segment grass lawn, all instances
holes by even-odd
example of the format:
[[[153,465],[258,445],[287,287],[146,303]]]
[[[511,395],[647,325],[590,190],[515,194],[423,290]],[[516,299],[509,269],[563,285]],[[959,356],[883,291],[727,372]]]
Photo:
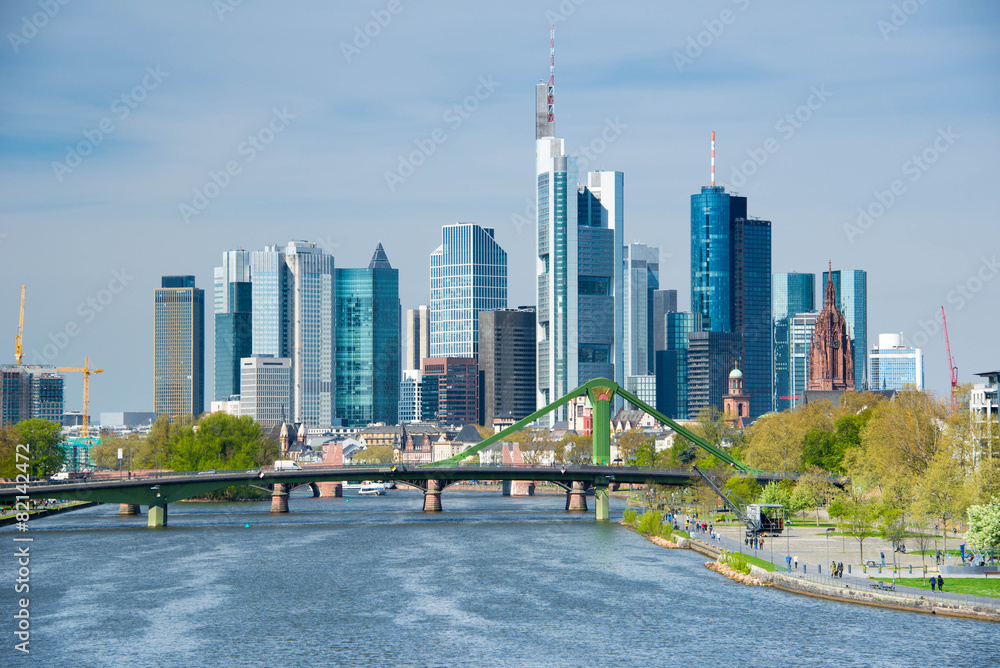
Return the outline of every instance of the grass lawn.
[[[1000,580],[983,578],[944,578],[945,592],[992,597],[1000,598]],[[897,578],[896,582],[901,585],[930,591],[929,579],[920,578]],[[891,582],[893,578],[879,577],[873,579]]]
[[[934,556],[936,554],[937,550],[930,549],[932,550],[916,551],[908,552],[909,554]],[[949,549],[947,552],[949,556],[960,556],[961,554],[960,550],[955,550]]]
[[[671,529],[671,532],[675,535],[685,538],[690,538],[690,537],[689,533],[683,530],[679,530]]]
[[[767,571],[772,572],[775,570],[775,565],[770,562],[753,556],[748,554],[744,553],[749,563],[753,564]]]

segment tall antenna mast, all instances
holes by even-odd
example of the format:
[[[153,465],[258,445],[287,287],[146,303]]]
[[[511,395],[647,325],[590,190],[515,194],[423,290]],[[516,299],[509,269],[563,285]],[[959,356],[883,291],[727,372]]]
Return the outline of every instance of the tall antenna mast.
[[[715,131],[712,131],[711,140],[711,184],[713,188],[715,185]]]
[[[547,119],[549,123],[554,123],[554,100],[555,78],[555,25],[552,23],[550,31],[550,76],[547,85]]]

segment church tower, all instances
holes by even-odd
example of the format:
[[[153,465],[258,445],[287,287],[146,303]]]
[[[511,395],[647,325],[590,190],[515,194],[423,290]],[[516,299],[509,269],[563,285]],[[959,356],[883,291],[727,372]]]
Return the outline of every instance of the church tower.
[[[723,398],[724,412],[728,421],[736,426],[743,427],[742,419],[749,417],[750,403],[750,396],[744,392],[743,383],[744,378],[742,373],[734,364],[734,369],[729,373],[728,388],[728,394]]]
[[[807,390],[832,391],[851,391],[855,390],[852,345],[845,318],[835,305],[835,289],[832,278],[832,262],[826,286],[823,308],[816,321],[810,345]]]

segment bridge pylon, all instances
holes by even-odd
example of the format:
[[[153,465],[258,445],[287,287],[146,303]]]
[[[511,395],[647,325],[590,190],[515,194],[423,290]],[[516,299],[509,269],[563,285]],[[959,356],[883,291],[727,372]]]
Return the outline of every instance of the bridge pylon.
[[[275,483],[273,487],[271,502],[271,513],[289,513],[288,500],[289,492],[287,484],[281,483]]]

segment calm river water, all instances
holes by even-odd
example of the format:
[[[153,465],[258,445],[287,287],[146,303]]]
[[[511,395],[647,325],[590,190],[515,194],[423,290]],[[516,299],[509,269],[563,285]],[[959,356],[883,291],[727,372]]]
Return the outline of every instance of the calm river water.
[[[0,530],[4,620],[0,666],[706,666],[994,666],[1000,664],[1000,625],[842,604],[736,584],[702,567],[706,558],[690,551],[661,549],[620,526],[565,512],[563,496],[517,498],[451,489],[443,494],[444,513],[424,515],[419,493],[398,490],[377,498],[313,499],[292,495],[290,515],[271,516],[268,504],[172,504],[167,529],[146,530],[146,517],[118,518],[116,506],[104,506],[31,522],[31,570],[32,652],[26,657],[14,651],[11,616],[15,570],[13,531]],[[611,519],[619,519],[624,504],[614,499]]]

